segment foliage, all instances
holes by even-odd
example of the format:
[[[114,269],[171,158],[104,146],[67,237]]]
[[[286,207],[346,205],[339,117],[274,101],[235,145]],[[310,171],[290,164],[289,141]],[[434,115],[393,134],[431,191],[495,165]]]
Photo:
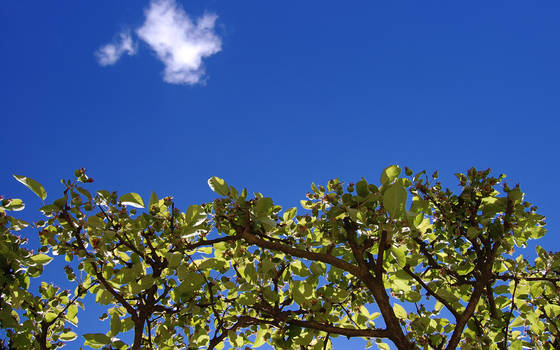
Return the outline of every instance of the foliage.
[[[330,349],[332,336],[364,337],[382,349],[390,348],[384,341],[392,342],[397,348],[466,349],[560,348],[560,254],[537,247],[537,259],[531,264],[514,250],[545,234],[545,218],[536,213],[537,208],[526,202],[519,186],[498,188],[505,176],[491,177],[490,172],[471,169],[465,174],[456,174],[462,189],[460,195],[442,187],[435,174],[404,172],[396,165],[383,170],[379,187],[364,180],[345,185],[338,180],[330,180],[326,187],[313,185],[302,204],[305,214],[294,208],[285,210],[258,192],[251,197],[213,176],[208,185],[220,196],[212,202],[188,207],[184,212],[175,207],[173,199],[152,194],[147,206],[137,193],[122,194],[100,190],[93,193],[86,188],[92,181],[81,168],[74,179],[64,181],[63,196],[39,209],[46,218],[33,223],[42,243],[38,254],[25,248],[25,240],[16,235],[29,224],[6,214],[24,208],[21,199],[2,199],[0,210],[0,284],[0,324],[6,335],[5,345],[16,349],[53,349],[75,339],[79,311],[87,294],[93,294],[97,303],[106,306],[107,332],[84,334],[85,345],[95,348],[120,349],[160,348],[164,349],[187,348],[259,347],[266,343],[281,349]],[[38,278],[55,254],[66,259],[65,275],[75,286],[73,293],[41,281],[37,292],[30,285],[30,278]],[[45,201],[47,193],[39,183],[22,175],[15,177]],[[128,333],[131,345],[124,342]]]

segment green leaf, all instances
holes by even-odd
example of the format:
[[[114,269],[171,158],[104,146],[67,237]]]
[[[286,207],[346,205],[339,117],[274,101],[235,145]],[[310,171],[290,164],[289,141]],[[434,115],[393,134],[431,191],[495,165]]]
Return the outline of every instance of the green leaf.
[[[74,304],[73,304],[68,307],[68,308],[66,317],[69,319],[73,319],[76,317],[78,310],[77,306]]]
[[[510,325],[511,329],[512,328],[518,327],[525,324],[525,319],[519,316],[520,317],[515,318],[511,324]]]
[[[49,323],[50,322],[51,322],[57,317],[57,313],[49,312],[45,314],[45,321]]]
[[[38,254],[31,256],[31,259],[34,263],[42,265],[45,265],[49,263],[53,260],[53,258],[48,256],[49,255],[41,254]]]
[[[517,187],[508,192],[508,198],[513,201],[515,202],[519,202],[523,200],[524,194],[520,189],[521,188]]]
[[[535,227],[531,227],[527,230],[530,232],[530,238],[533,239],[537,239],[541,238],[545,235],[547,231],[544,227],[540,226],[533,226]]]
[[[107,344],[108,344],[112,341],[111,340],[107,335],[99,333],[94,333],[96,334],[84,334],[83,337],[87,340],[85,341],[84,345],[93,347],[94,348],[100,348]]]
[[[292,219],[296,216],[297,212],[297,208],[295,207],[289,209],[284,212],[283,217],[284,221],[288,221]]]
[[[266,215],[273,205],[273,203],[272,199],[268,197],[264,197],[257,200],[256,204],[255,209],[257,216],[261,216]]]
[[[403,213],[405,213],[405,206],[407,198],[407,192],[402,184],[396,183],[387,188],[383,196],[383,204],[385,208],[389,213],[392,218],[396,218],[402,216]]]
[[[98,229],[106,227],[105,226],[105,222],[99,217],[95,215],[93,216],[88,217],[88,226],[90,226],[92,228],[98,228]]]
[[[300,200],[300,202],[301,206],[305,209],[312,209],[313,205],[312,206],[312,201],[308,200]]]
[[[254,265],[250,263],[245,266],[245,268],[240,270],[242,277],[246,280],[251,283],[256,283],[257,281],[257,273]]]
[[[314,262],[310,264],[310,268],[311,272],[317,275],[321,275],[326,271],[326,267],[324,263],[320,262]]]
[[[203,211],[203,210],[200,205],[190,205],[185,214],[185,218],[186,224],[192,227],[196,226],[203,222],[206,218],[206,216]]]
[[[183,258],[183,255],[180,253],[174,253],[166,252],[165,255],[166,260],[167,259],[169,268],[174,268],[180,265],[181,262]]]
[[[119,200],[124,205],[126,205],[138,208],[144,208],[144,203],[140,195],[136,193],[129,193],[122,195]]]
[[[3,206],[6,210],[15,211],[19,211],[24,209],[26,207],[25,206],[21,199],[9,199],[7,203]]]
[[[154,284],[154,277],[151,275],[147,275],[143,277],[139,280],[139,282],[141,290],[145,290],[153,286]]]
[[[407,313],[405,309],[402,306],[397,303],[395,303],[393,307],[394,312],[396,317],[402,319],[406,319],[407,317]]]
[[[544,306],[544,309],[548,316],[553,318],[557,317],[560,313],[560,305],[548,304]]]
[[[153,191],[150,197],[149,204],[148,203],[148,208],[152,208],[151,207],[158,204],[159,200],[155,192]]]
[[[111,318],[110,325],[111,334],[114,336],[115,336],[120,332],[121,328],[121,323],[120,319],[118,315],[114,314]]]
[[[229,188],[226,182],[222,179],[214,176],[215,177],[211,177],[208,181],[208,184],[212,191],[213,191],[219,195],[224,196],[230,195],[229,194]]]
[[[356,190],[358,195],[362,197],[366,197],[367,196],[369,192],[368,188],[368,184],[366,180],[363,177],[361,180],[356,183]]]
[[[389,345],[385,343],[377,343],[378,348],[382,350],[389,350],[391,349]]]
[[[259,327],[255,337],[255,341],[253,343],[253,347],[256,348],[260,347],[260,346],[264,345],[265,341],[266,341],[264,337],[267,332],[267,329],[264,327]]]
[[[522,344],[522,340],[521,339],[517,339],[517,340],[511,342],[509,349],[512,350],[522,350],[523,348]]]
[[[405,254],[406,250],[406,246],[402,246],[396,247],[391,246],[390,249],[391,254],[395,257],[399,266],[404,267],[406,263],[406,258]]]
[[[510,291],[510,289],[508,285],[499,285],[501,286],[497,286],[494,290],[494,293],[499,294],[508,294]]]
[[[40,198],[43,200],[45,200],[47,196],[47,193],[43,187],[40,183],[28,177],[19,175],[13,175],[14,178],[21,183],[27,187],[32,191]]]
[[[60,336],[60,339],[63,341],[71,341],[77,338],[77,334],[71,331],[69,331],[64,333],[63,332]]]
[[[390,183],[400,175],[401,171],[400,167],[397,165],[391,165],[383,170],[381,177],[381,184],[384,185]]]

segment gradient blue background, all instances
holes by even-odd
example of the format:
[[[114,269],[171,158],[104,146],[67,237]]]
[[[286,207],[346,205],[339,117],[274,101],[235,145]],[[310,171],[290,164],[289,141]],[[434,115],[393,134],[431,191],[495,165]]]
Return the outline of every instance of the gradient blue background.
[[[559,251],[559,213],[560,42],[560,1],[437,2],[433,1],[364,2],[316,1],[251,2],[245,1],[181,1],[186,11],[194,17],[210,11],[218,15],[217,30],[223,41],[222,51],[204,61],[208,78],[205,85],[183,86],[162,82],[163,65],[145,44],[141,44],[137,56],[123,57],[115,66],[99,67],[93,53],[125,28],[137,28],[143,21],[147,1],[107,1],[5,2],[0,8],[0,145],[3,155],[0,170],[0,194],[24,199],[28,208],[16,216],[33,220],[41,201],[10,176],[15,173],[35,178],[45,186],[52,200],[61,192],[60,178],[70,178],[76,168],[86,167],[97,188],[140,193],[147,199],[152,190],[161,195],[173,195],[181,207],[215,198],[205,183],[210,176],[220,176],[235,186],[265,193],[283,206],[297,206],[312,182],[323,183],[335,177],[354,182],[363,176],[377,182],[382,168],[394,163],[417,170],[438,170],[445,183],[454,187],[453,173],[475,166],[507,174],[510,184],[520,183],[527,196],[548,219],[549,234],[539,243],[548,249]],[[97,325],[95,312],[81,315],[80,324],[90,332]],[[362,342],[336,341],[336,349],[361,347]],[[45,275],[56,281],[59,276],[52,263]],[[37,244],[34,232],[28,231],[34,248]],[[78,348],[77,341],[67,348]]]

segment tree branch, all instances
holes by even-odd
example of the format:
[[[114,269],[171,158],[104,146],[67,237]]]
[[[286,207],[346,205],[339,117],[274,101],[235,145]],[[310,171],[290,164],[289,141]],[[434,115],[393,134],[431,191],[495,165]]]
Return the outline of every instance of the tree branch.
[[[459,314],[455,308],[451,306],[451,304],[432,290],[422,279],[411,270],[409,265],[407,265],[402,269],[414,279],[426,290],[428,294],[432,296],[445,306],[448,310],[452,313],[456,320],[458,319],[460,315]]]
[[[288,254],[288,255],[306,259],[312,261],[319,261],[324,262],[348,272],[357,277],[358,277],[360,273],[358,267],[356,266],[329,254],[318,253],[295,248],[286,244],[276,242],[272,242],[259,237],[252,233],[248,225],[243,229],[238,231],[238,235],[249,243],[254,244],[260,247],[278,251]]]

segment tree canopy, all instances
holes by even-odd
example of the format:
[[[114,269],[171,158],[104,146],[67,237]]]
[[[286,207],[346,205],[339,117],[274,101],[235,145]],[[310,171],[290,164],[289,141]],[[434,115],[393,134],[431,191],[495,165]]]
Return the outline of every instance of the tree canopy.
[[[536,257],[531,263],[515,249],[545,235],[545,218],[537,213],[537,207],[525,201],[520,187],[504,184],[504,177],[473,169],[457,174],[458,192],[444,188],[436,173],[430,176],[393,165],[384,170],[377,185],[363,180],[346,184],[335,178],[323,186],[313,184],[298,208],[283,209],[267,196],[240,191],[215,176],[207,182],[218,197],[210,203],[194,204],[183,210],[176,207],[172,197],[160,198],[153,192],[146,205],[140,194],[94,190],[85,169],[77,170],[73,179],[65,181],[62,196],[40,208],[42,216],[30,224],[14,217],[10,212],[24,209],[22,200],[2,198],[0,209],[0,325],[5,338],[3,347],[17,349],[54,349],[74,341],[95,348],[118,349],[187,349],[256,348],[268,344],[277,349],[331,349],[333,337],[363,338],[380,349],[389,349],[391,342],[397,349],[559,349],[560,341],[560,254],[537,246]],[[94,295],[96,304],[106,305],[106,328],[91,333],[77,332],[88,295]],[[66,259],[65,274],[74,291],[41,280],[42,270],[52,259]],[[48,192],[32,178],[13,176],[45,201]],[[29,250],[20,234],[37,232],[42,246],[38,251]]]

